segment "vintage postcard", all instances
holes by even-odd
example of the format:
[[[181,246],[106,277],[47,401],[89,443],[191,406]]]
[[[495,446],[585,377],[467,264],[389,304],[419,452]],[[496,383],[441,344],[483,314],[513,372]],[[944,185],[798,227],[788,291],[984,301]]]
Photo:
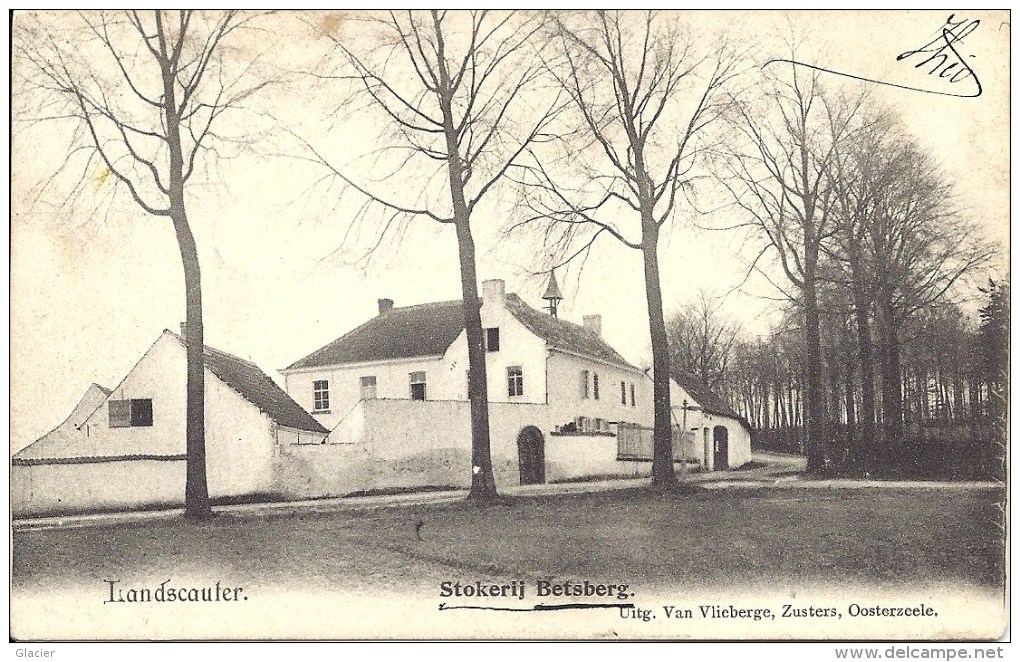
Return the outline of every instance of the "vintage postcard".
[[[11,17],[10,489],[11,537],[10,634],[22,656],[42,656],[46,642],[222,640],[619,640],[888,642],[878,657],[910,657],[909,645],[953,642],[994,658],[1008,636],[1010,11],[851,11],[24,11]]]

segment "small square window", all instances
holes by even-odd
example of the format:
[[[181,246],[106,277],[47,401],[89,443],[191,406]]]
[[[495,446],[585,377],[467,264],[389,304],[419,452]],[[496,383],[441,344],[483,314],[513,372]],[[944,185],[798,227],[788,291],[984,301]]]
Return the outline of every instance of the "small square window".
[[[485,333],[484,337],[485,345],[485,350],[488,352],[498,352],[500,349],[500,336],[498,327],[494,327],[492,328],[485,328]]]
[[[523,371],[521,366],[509,366],[507,369],[508,391],[508,396],[523,396]]]
[[[152,399],[128,399],[124,400],[108,400],[109,425],[111,428],[130,427],[152,427],[153,421]]]

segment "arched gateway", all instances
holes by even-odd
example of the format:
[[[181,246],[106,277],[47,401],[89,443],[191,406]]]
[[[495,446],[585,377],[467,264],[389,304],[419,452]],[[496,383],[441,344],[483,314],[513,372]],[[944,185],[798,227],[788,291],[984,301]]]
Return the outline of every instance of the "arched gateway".
[[[519,459],[520,479],[520,484],[524,485],[531,484],[540,484],[545,482],[544,438],[539,429],[533,426],[528,426],[521,430],[517,439]]]

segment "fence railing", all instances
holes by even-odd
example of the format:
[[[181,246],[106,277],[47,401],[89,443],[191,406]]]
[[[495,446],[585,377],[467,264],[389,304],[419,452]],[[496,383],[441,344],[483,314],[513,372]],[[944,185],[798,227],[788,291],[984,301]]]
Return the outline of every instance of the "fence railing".
[[[654,452],[654,429],[638,425],[627,423],[620,423],[617,428],[618,460],[633,460],[652,461]],[[682,444],[682,431],[675,425],[672,429],[673,433],[672,454],[674,462],[685,459]],[[688,462],[693,458],[687,457]]]

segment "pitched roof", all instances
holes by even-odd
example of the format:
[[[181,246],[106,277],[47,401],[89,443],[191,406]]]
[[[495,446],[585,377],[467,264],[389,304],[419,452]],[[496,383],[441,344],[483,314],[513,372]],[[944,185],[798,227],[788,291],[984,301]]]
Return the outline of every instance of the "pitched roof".
[[[749,428],[749,426],[745,419],[736,412],[718,395],[698,380],[688,376],[672,377],[684,390],[705,412],[736,419]]]
[[[533,333],[544,340],[552,347],[630,369],[639,370],[630,364],[598,334],[577,324],[541,312],[528,305],[515,294],[507,294],[505,298],[505,306],[519,321]]]
[[[80,453],[85,434],[78,432],[77,427],[85,421],[92,412],[102,404],[111,393],[109,389],[94,383],[89,387],[70,414],[62,423],[45,435],[13,455],[13,460],[33,460],[42,458],[63,457]]]
[[[343,336],[290,365],[285,370],[334,365],[340,365],[383,360],[442,355],[464,329],[463,302],[459,300],[422,304],[392,309],[373,318]],[[629,363],[597,334],[579,325],[543,313],[529,306],[515,294],[507,294],[504,299],[507,310],[535,335],[543,339],[553,347],[631,369],[637,369]]]
[[[205,345],[204,350],[204,363],[213,374],[258,408],[279,425],[286,427],[325,434],[329,431],[324,427],[299,405],[279,386],[254,363]],[[166,331],[173,336],[184,346],[184,340],[174,332]]]
[[[286,370],[331,365],[338,365],[392,359],[443,355],[464,328],[462,301],[458,300],[423,304],[394,308],[371,319],[343,336],[290,365]]]

